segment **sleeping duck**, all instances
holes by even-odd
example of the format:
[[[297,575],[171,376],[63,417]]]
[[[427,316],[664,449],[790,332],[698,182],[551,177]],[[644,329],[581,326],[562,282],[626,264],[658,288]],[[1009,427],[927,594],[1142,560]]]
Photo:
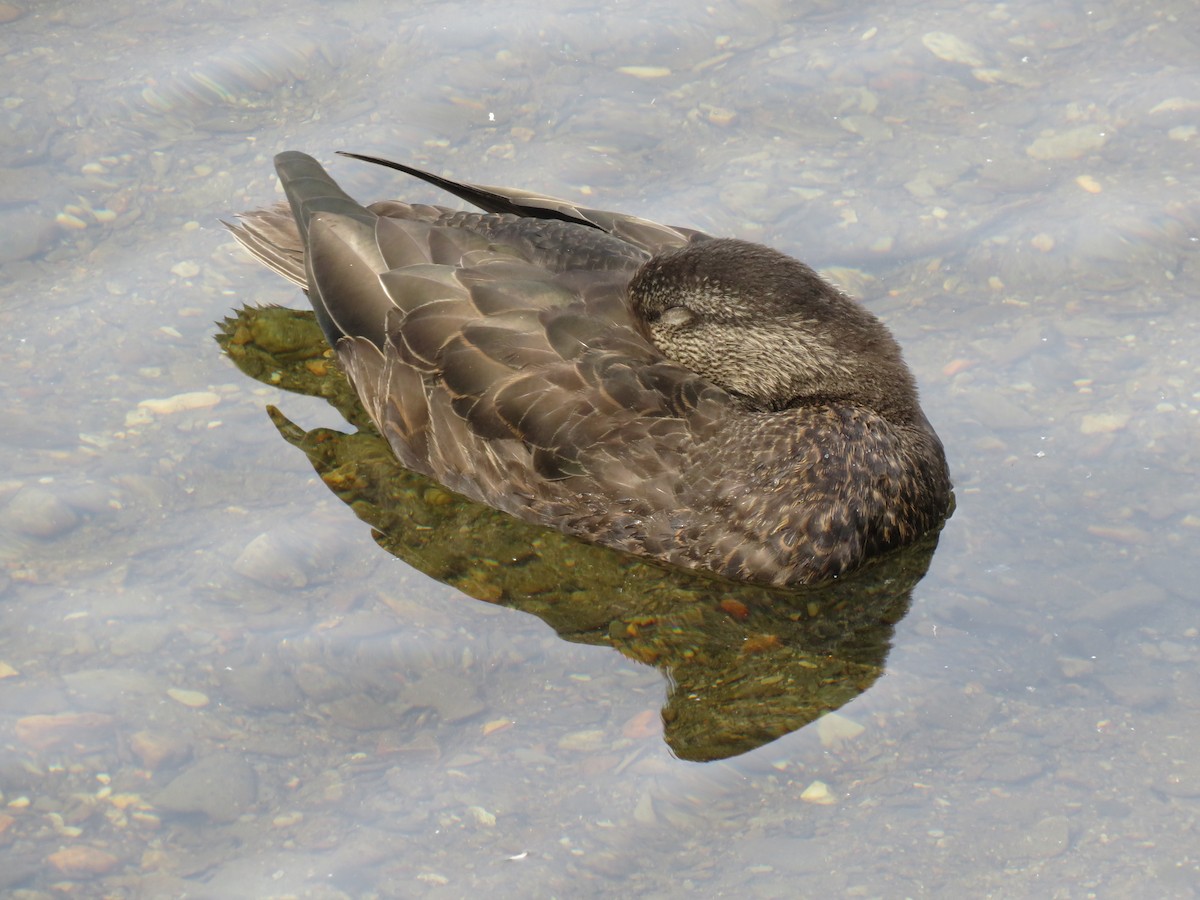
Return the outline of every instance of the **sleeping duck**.
[[[812,584],[846,573],[877,554],[905,545],[940,525],[951,506],[951,486],[942,444],[918,405],[916,386],[894,339],[879,321],[804,264],[765,246],[575,205],[532,192],[459,183],[387,160],[344,153],[418,177],[480,208],[480,213],[391,200],[360,206],[309,155],[285,151],[274,162],[289,203],[241,215],[232,234],[259,260],[306,291],[329,343],[372,419],[402,464],[474,500],[571,535],[668,564],[776,586]]]

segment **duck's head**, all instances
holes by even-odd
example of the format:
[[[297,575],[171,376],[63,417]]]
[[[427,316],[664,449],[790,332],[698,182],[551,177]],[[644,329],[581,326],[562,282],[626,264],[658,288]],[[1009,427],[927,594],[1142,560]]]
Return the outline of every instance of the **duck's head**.
[[[748,409],[771,410],[814,405],[852,405],[868,408],[901,425],[922,421],[912,377],[891,334],[871,313],[826,282],[807,265],[767,247],[731,238],[695,242],[682,249],[654,256],[637,270],[628,287],[631,304],[652,341],[667,357],[729,391]]]

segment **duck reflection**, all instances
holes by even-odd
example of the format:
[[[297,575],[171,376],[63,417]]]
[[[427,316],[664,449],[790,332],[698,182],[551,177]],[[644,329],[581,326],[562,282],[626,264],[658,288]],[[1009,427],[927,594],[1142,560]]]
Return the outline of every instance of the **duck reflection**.
[[[477,599],[537,615],[567,641],[613,647],[627,657],[659,668],[670,689],[662,712],[666,740],[677,757],[701,762],[742,754],[800,728],[857,697],[882,674],[895,624],[908,612],[912,590],[925,573],[937,543],[937,532],[909,547],[876,560],[850,576],[820,587],[785,590],[736,583],[658,566],[527,523],[454,495],[431,480],[403,469],[371,424],[349,384],[326,355],[327,346],[311,312],[270,307],[244,309],[222,323],[217,339],[240,370],[267,384],[327,399],[357,430],[351,434],[321,427],[305,431],[272,407],[267,410],[284,439],[304,453],[326,485],[373,529],[376,542],[409,565]]]

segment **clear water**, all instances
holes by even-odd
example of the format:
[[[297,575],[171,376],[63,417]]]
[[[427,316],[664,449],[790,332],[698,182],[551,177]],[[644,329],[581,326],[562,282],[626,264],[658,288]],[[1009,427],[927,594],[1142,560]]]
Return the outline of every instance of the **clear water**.
[[[1200,892],[1200,605],[1200,324],[1200,14],[1193,3],[889,3],[577,4],[287,4],[12,2],[0,3],[0,566],[0,890],[14,896],[196,897],[585,896],[1194,896]],[[307,426],[337,423],[326,407],[246,380],[214,347],[212,323],[243,303],[302,303],[296,292],[237,252],[217,220],[276,199],[270,156],[284,148],[376,152],[474,181],[515,185],[777,246],[829,271],[887,321],[902,343],[954,468],[959,507],[895,637],[886,675],[833,719],[719,764],[683,763],[668,752],[657,717],[666,689],[660,675],[607,649],[562,642],[538,619],[471,600],[392,559],[276,433],[262,409],[274,402]],[[358,197],[435,195],[345,159],[332,171]],[[266,546],[275,583],[245,577]]]

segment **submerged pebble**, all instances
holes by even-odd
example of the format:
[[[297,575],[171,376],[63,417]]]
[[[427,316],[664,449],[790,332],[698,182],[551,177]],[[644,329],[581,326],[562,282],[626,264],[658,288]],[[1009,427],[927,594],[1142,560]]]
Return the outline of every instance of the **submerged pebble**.
[[[865,731],[865,726],[837,713],[829,713],[819,719],[817,725],[818,736],[823,746],[828,748],[840,745],[844,742],[855,739]]]
[[[617,71],[637,78],[646,79],[650,79],[666,77],[671,75],[671,69],[659,66],[630,65],[618,67]]]
[[[80,518],[74,509],[53,493],[42,488],[30,487],[18,492],[3,510],[3,519],[18,532],[32,537],[51,538],[59,536],[79,525]]]
[[[1007,848],[1002,847],[1000,851],[1010,858],[1050,859],[1063,853],[1070,845],[1070,830],[1067,816],[1055,815],[1044,818],[1028,829],[1020,830],[1015,838]]]
[[[15,734],[21,742],[36,749],[46,749],[68,740],[90,739],[95,733],[112,728],[114,717],[105,714],[85,712],[79,713],[72,712],[57,714],[41,714],[26,716],[16,721]]]
[[[1045,133],[1034,141],[1026,148],[1026,152],[1031,158],[1044,161],[1078,159],[1103,147],[1108,142],[1108,134],[1099,126],[1085,126],[1062,131]]]
[[[1150,611],[1162,605],[1167,599],[1166,591],[1156,585],[1143,583],[1109,591],[1087,599],[1068,612],[1067,617],[1070,621],[1081,622],[1109,622],[1128,617],[1133,622],[1145,617]]]
[[[815,780],[801,793],[801,799],[806,802],[818,805],[832,805],[836,803],[836,799],[831,793],[826,783],[819,780]]]
[[[106,874],[117,866],[121,860],[107,852],[90,846],[79,845],[67,847],[48,856],[47,861],[62,874],[69,877]]]
[[[956,63],[973,67],[979,67],[983,65],[982,56],[978,49],[966,41],[950,33],[937,31],[926,33],[922,38],[922,44],[938,58],[944,61]]]
[[[189,750],[188,744],[180,737],[150,730],[142,730],[131,735],[129,739],[130,749],[147,769],[156,770],[166,763],[185,758]]]
[[[1083,435],[1105,434],[1121,430],[1127,425],[1131,417],[1128,413],[1097,413],[1084,415],[1081,420],[1080,431]]]
[[[295,542],[287,536],[275,531],[260,534],[248,543],[232,564],[235,572],[268,588],[278,589],[306,587],[309,579],[308,567]]]
[[[257,795],[257,781],[253,770],[243,757],[230,753],[219,753],[199,760],[170,782],[152,801],[158,808],[177,813],[200,813],[215,821],[232,822],[255,802]]]
[[[170,688],[166,692],[171,699],[182,705],[192,708],[202,708],[209,705],[210,701],[209,697],[201,691],[174,688]]]
[[[142,409],[157,415],[167,415],[180,412],[208,408],[215,406],[220,402],[220,396],[213,392],[207,391],[184,392],[167,398],[148,398],[138,403],[138,408]]]

